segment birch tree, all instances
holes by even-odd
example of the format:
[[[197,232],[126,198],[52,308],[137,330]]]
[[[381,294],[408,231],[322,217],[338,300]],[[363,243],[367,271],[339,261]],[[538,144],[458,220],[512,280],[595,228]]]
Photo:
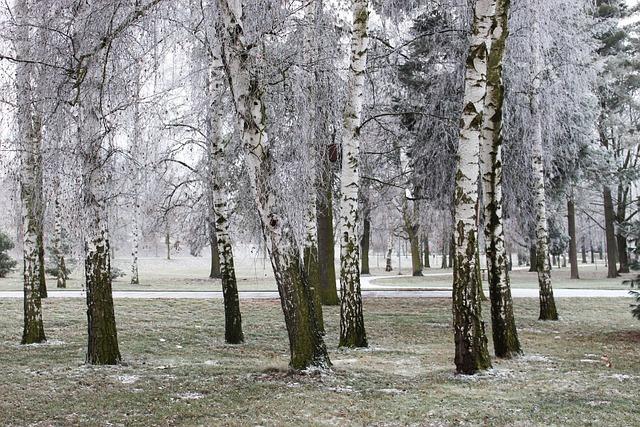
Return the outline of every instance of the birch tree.
[[[36,80],[33,65],[28,63],[31,55],[31,39],[29,18],[32,6],[29,0],[17,0],[16,5],[16,17],[18,21],[16,47],[18,63],[16,69],[18,137],[20,142],[21,163],[20,172],[20,192],[22,204],[24,279],[24,326],[21,344],[37,343],[46,341],[42,319],[41,298],[41,278],[44,274],[40,251],[42,243],[43,203],[42,184],[42,155],[41,151],[42,135],[42,121],[34,110],[33,85]]]
[[[480,143],[483,111],[486,97],[486,75],[493,17],[495,13],[495,2],[490,0],[477,0],[475,5],[469,53],[466,61],[463,109],[460,125],[460,135],[454,197],[455,212],[454,217],[454,232],[455,250],[453,280],[453,321],[455,336],[455,361],[457,373],[472,374],[491,366],[484,323],[482,320],[479,290],[482,282],[480,271],[478,251],[479,206],[478,187]]]
[[[536,218],[536,262],[539,286],[540,313],[539,320],[558,320],[558,316],[552,289],[549,259],[549,238],[546,208],[545,179],[543,150],[542,121],[538,97],[539,79],[534,84],[534,88],[530,96],[530,110],[533,130],[531,135],[532,159],[532,164],[534,179],[534,206]],[[532,34],[533,40],[532,65],[536,71],[538,76],[542,73],[541,54],[541,45],[539,37],[539,26],[537,13],[534,17]]]
[[[83,3],[75,10],[76,20],[72,40],[79,54],[76,66],[74,107],[78,133],[78,145],[82,162],[82,208],[84,215],[85,247],[85,281],[87,297],[88,337],[87,364],[118,364],[121,360],[117,335],[112,293],[111,260],[108,224],[109,184],[105,168],[110,154],[105,142],[109,129],[105,127],[102,99],[105,81],[102,66],[108,59],[108,54],[115,39],[161,0],[151,0],[143,5],[137,5],[116,24],[109,24],[108,9],[95,10]],[[106,36],[100,30],[104,25],[109,29]]]
[[[514,317],[510,286],[508,262],[503,226],[502,175],[502,108],[504,100],[504,88],[502,78],[502,63],[508,31],[508,12],[511,0],[497,0],[491,30],[491,46],[488,60],[486,96],[482,119],[481,150],[480,154],[483,188],[485,247],[491,304],[492,333],[495,353],[497,357],[508,358],[521,352]]]
[[[207,114],[206,133],[209,150],[209,164],[212,205],[217,247],[220,258],[220,269],[225,311],[225,342],[232,344],[242,343],[244,339],[235,270],[232,244],[229,232],[227,206],[221,175],[222,170],[225,166],[223,138],[223,119],[225,86],[224,81],[224,69],[222,61],[222,53],[216,38],[210,35],[207,39],[208,75],[206,92],[209,103]]]
[[[290,365],[293,369],[328,368],[330,362],[315,312],[315,297],[303,271],[303,260],[290,228],[282,214],[269,183],[276,169],[271,157],[272,141],[268,139],[266,109],[263,99],[264,87],[250,67],[257,59],[254,47],[246,43],[244,28],[243,5],[240,0],[218,0],[224,31],[224,49],[225,71],[232,91],[237,117],[237,129],[241,133],[245,154],[245,164],[261,223],[263,234],[270,257],[280,296],[289,338],[291,358]]]
[[[368,46],[369,45],[368,26],[369,19],[368,0],[353,0],[353,16],[351,32],[351,53],[347,102],[344,114],[342,149],[341,197],[340,212],[340,234],[341,260],[340,279],[341,301],[340,346],[353,347],[368,347],[363,316],[359,266],[358,207],[360,131],[362,108],[364,100],[364,88]]]

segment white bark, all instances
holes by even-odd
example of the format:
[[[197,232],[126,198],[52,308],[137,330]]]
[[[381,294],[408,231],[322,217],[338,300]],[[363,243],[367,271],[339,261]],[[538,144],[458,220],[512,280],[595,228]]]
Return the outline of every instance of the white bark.
[[[539,80],[542,69],[541,45],[537,13],[534,18],[532,34],[533,38],[532,66],[535,73],[536,82],[534,81],[530,102],[530,107],[533,129],[531,145],[532,149],[532,165],[534,177],[534,205],[536,216],[536,260],[540,293],[540,320],[554,320],[558,318],[553,295],[549,258],[549,239],[546,210],[545,177],[543,149],[543,141],[541,117],[539,105]]]
[[[139,163],[142,141],[142,127],[140,107],[140,101],[141,84],[140,77],[141,69],[135,70],[135,86],[133,120],[133,131],[131,155],[133,162],[133,202],[131,216],[132,249],[131,272],[130,283],[136,285],[140,283],[138,265],[140,234],[140,203],[141,173]]]
[[[495,12],[495,3],[490,0],[477,0],[475,6],[470,49],[466,63],[464,89],[464,98],[460,129],[454,199],[455,208],[454,223],[455,247],[453,288],[453,304],[455,339],[456,348],[455,361],[458,372],[470,374],[490,366],[487,348],[487,341],[482,320],[479,290],[481,285],[478,251],[479,203],[478,190],[480,143],[482,116],[486,92],[486,76],[492,19]]]
[[[259,215],[267,248],[269,252],[275,277],[277,282],[289,337],[292,367],[298,369],[310,367],[327,367],[330,363],[315,315],[315,303],[313,295],[302,272],[302,260],[292,232],[282,215],[274,193],[268,183],[275,169],[270,152],[270,142],[266,129],[266,107],[262,98],[263,89],[260,81],[252,75],[249,66],[250,61],[256,59],[251,47],[246,44],[243,25],[243,9],[241,0],[218,0],[225,30],[225,56],[226,72],[232,90],[237,117],[237,128],[242,130],[242,139],[245,151],[245,163]]]
[[[34,110],[33,89],[33,66],[19,61],[16,67],[17,111],[18,129],[21,155],[20,180],[22,211],[24,275],[24,326],[22,344],[45,341],[45,337],[42,323],[40,282],[39,241],[43,218],[42,181],[41,124],[38,116]],[[16,48],[18,59],[30,60],[31,46],[30,28],[27,24],[31,6],[27,0],[17,0],[16,5],[16,14],[20,24],[18,28],[18,38]]]
[[[385,271],[389,272],[393,270],[392,264],[392,260],[393,246],[394,241],[393,237],[393,233],[390,232],[387,241],[387,247],[386,256],[385,261],[386,259]]]
[[[508,268],[509,257],[505,246],[503,224],[502,168],[502,116],[504,97],[504,88],[502,80],[502,65],[508,29],[508,8],[509,0],[497,0],[493,29],[491,37],[492,44],[489,58],[487,76],[487,92],[484,106],[480,153],[481,173],[484,195],[483,199],[485,242],[485,249],[491,302],[492,328],[495,353],[499,357],[510,357],[514,353],[520,353],[520,348],[514,320]]]
[[[340,228],[341,266],[340,277],[341,303],[340,346],[367,347],[367,342],[362,311],[362,306],[359,269],[358,202],[360,147],[360,129],[364,95],[365,76],[369,43],[368,30],[369,15],[368,0],[353,0],[353,22],[351,30],[351,54],[347,101],[344,113],[342,148],[341,196],[340,211]]]

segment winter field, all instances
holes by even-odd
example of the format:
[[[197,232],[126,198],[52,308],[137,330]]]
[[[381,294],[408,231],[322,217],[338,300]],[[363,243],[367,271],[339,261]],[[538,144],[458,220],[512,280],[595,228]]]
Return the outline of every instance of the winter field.
[[[362,350],[337,350],[339,309],[325,306],[326,340],[333,366],[331,373],[298,375],[288,373],[288,345],[279,301],[241,302],[247,343],[235,346],[224,344],[223,311],[221,300],[115,300],[119,339],[124,362],[121,366],[92,366],[83,364],[86,347],[86,306],[82,299],[44,299],[43,313],[49,342],[42,345],[20,346],[22,300],[0,300],[0,359],[3,365],[0,380],[0,425],[19,425],[406,425],[635,425],[637,413],[635,405],[640,379],[640,331],[628,312],[627,299],[559,299],[560,322],[538,322],[538,299],[515,299],[515,312],[525,356],[508,361],[493,359],[493,370],[472,377],[454,375],[450,299],[364,299],[364,311],[371,348]]]
[[[43,314],[48,343],[40,345],[19,346],[22,323],[22,300],[0,298],[0,358],[4,367],[0,385],[0,425],[340,425],[344,424],[383,425],[634,425],[633,404],[640,381],[640,333],[628,310],[629,300],[620,298],[558,298],[560,322],[538,322],[538,299],[520,298],[514,300],[518,331],[526,355],[510,361],[493,359],[493,370],[471,377],[454,375],[450,299],[400,299],[364,298],[364,309],[370,348],[361,350],[338,349],[339,307],[324,307],[326,341],[333,366],[330,373],[291,374],[288,369],[289,351],[280,304],[278,300],[252,301],[241,298],[246,344],[235,346],[224,344],[224,312],[221,300],[168,300],[114,299],[119,340],[124,362],[121,366],[92,366],[84,364],[86,345],[86,304],[81,298],[43,300]],[[208,279],[209,259],[182,257],[174,259],[146,258],[140,259],[141,286],[131,287],[126,276],[114,281],[114,289],[169,290],[220,290],[220,281]],[[605,269],[599,265],[581,265],[581,281],[569,281],[567,269],[553,270],[555,288],[625,289],[620,279],[603,280]],[[275,290],[270,267],[249,253],[237,256],[240,290]],[[370,283],[388,288],[451,287],[451,270],[428,269],[423,277],[377,279]],[[517,269],[511,274],[514,288],[536,286],[536,274]],[[16,273],[0,282],[1,290],[20,289],[20,280]],[[77,272],[68,283],[70,289],[81,287]],[[393,272],[385,273],[374,267],[373,275],[398,274],[396,258]],[[490,330],[489,305],[483,304],[485,322]],[[127,260],[117,259],[114,264],[125,270]]]

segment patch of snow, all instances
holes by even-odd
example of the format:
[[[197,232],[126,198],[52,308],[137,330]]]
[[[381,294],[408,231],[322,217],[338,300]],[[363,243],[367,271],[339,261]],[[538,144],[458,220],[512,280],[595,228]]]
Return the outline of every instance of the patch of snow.
[[[176,394],[176,397],[183,400],[195,400],[200,399],[205,397],[203,394],[195,392],[183,392],[185,393],[180,393]]]
[[[357,363],[358,361],[358,359],[354,358],[349,358],[347,359],[342,359],[332,360],[332,362],[334,365],[339,364],[348,364]]]
[[[40,343],[24,344],[15,344],[16,347],[21,348],[33,348],[55,346],[60,346],[65,344],[65,342],[61,340],[53,339]]]
[[[218,361],[214,360],[207,360],[203,363],[206,365],[211,366],[219,366],[222,364]]]
[[[183,346],[179,345],[174,346],[178,349],[183,349]]]
[[[351,386],[339,386],[335,387],[328,387],[327,390],[336,392],[337,393],[357,393],[357,391],[353,390],[353,387]]]
[[[166,342],[166,339],[162,338],[160,338],[159,341],[162,342]]]
[[[580,359],[580,362],[585,363],[596,363],[600,362],[598,360],[586,359]]]
[[[550,362],[551,360],[546,356],[534,354],[530,354],[532,355],[525,355],[518,357],[518,361],[519,360],[526,362]]]
[[[601,375],[601,377],[605,378],[609,378],[616,379],[621,382],[623,382],[623,381],[635,378],[634,376],[625,374],[614,374],[610,375]]]
[[[118,381],[119,381],[123,384],[132,384],[138,381],[139,377],[136,375],[119,375],[121,376],[117,376]]]

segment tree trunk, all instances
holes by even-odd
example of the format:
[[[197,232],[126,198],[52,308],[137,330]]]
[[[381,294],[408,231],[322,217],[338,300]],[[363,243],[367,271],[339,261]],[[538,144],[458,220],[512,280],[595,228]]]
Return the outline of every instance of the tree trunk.
[[[18,139],[20,146],[20,193],[22,205],[22,227],[23,253],[24,325],[21,343],[26,344],[38,343],[46,341],[42,318],[41,300],[43,296],[41,279],[44,272],[40,252],[42,240],[43,201],[42,186],[42,160],[41,145],[42,139],[40,118],[33,109],[32,91],[33,71],[31,64],[17,62],[16,69]],[[15,44],[18,59],[28,59],[31,55],[31,42],[27,23],[32,10],[28,0],[17,0],[16,5],[16,16],[21,25],[18,26],[19,38]]]
[[[132,232],[131,273],[130,284],[137,285],[140,283],[139,278],[138,264],[139,252],[140,230],[139,222],[140,214],[140,195],[141,179],[139,166],[134,163],[132,172],[133,178],[133,203],[131,215],[132,219],[131,234]],[[142,135],[142,124],[140,108],[140,98],[141,84],[140,77],[141,69],[135,69],[135,89],[134,98],[132,152],[133,161],[137,163],[139,159]]]
[[[218,246],[218,241],[216,233],[215,222],[215,217],[212,216],[209,221],[209,238],[211,257],[210,273],[209,278],[216,279],[222,279],[221,265],[220,254]]]
[[[629,263],[627,239],[622,233],[621,229],[618,229],[616,234],[617,250],[619,265],[618,273],[630,273]],[[628,190],[621,185],[618,185],[618,196],[616,217],[616,221],[619,225],[624,223],[626,219],[626,210]]]
[[[617,244],[614,225],[615,217],[613,202],[610,188],[605,185],[603,191],[604,207],[605,229],[606,245],[608,265],[608,269],[607,278],[615,278],[619,276],[616,265],[617,259]]]
[[[206,131],[209,153],[209,202],[211,209],[209,213],[210,226],[215,227],[210,232],[210,243],[212,247],[212,267],[210,277],[221,277],[225,316],[225,342],[229,344],[239,344],[244,342],[241,313],[235,271],[232,243],[228,230],[227,199],[223,186],[222,171],[226,167],[225,160],[223,136],[224,92],[224,70],[219,46],[209,46],[208,52],[209,70],[206,89],[209,106],[207,113]]]
[[[168,218],[167,221],[165,235],[165,242],[167,254],[166,259],[169,260],[171,259],[171,244],[169,228],[168,223]]]
[[[582,264],[587,264],[586,247],[586,245],[584,235],[581,240],[581,260]]]
[[[530,245],[529,251],[530,267],[529,272],[537,272],[537,255],[535,243],[534,243]]]
[[[96,63],[89,62],[81,88],[85,95],[78,103],[78,134],[80,139],[78,147],[82,147],[83,177],[82,185],[83,209],[85,224],[85,272],[88,327],[88,342],[86,362],[92,364],[118,364],[121,360],[118,342],[112,294],[110,255],[107,220],[108,202],[109,198],[107,193],[108,181],[104,167],[107,161],[103,142],[106,132],[102,125],[100,107],[102,78],[101,69]]]
[[[369,261],[370,232],[370,220],[368,214],[369,213],[365,213],[365,217],[363,221],[363,232],[360,244],[361,246],[361,256],[362,254],[361,263],[361,274],[370,274]]]
[[[441,269],[445,269],[448,268],[447,257],[448,252],[448,248],[447,244],[448,242],[448,238],[446,232],[443,232],[442,243],[442,254]]]
[[[358,234],[358,200],[360,149],[360,130],[368,47],[369,43],[368,30],[369,13],[368,8],[368,0],[353,0],[353,23],[351,31],[351,55],[348,82],[348,90],[344,115],[342,142],[342,157],[340,223],[341,268],[340,272],[341,310],[339,347],[368,347],[364,322],[360,284]]]
[[[389,272],[393,270],[392,264],[393,242],[393,235],[394,234],[390,233],[387,242],[387,249],[385,261],[386,261],[385,266],[385,272]]]
[[[45,260],[44,237],[44,203],[42,206],[42,211],[40,220],[38,224],[37,240],[38,254],[38,262],[39,266],[38,270],[39,280],[39,292],[41,298],[47,298],[48,296],[47,288],[46,283]],[[38,184],[40,188],[40,192],[42,195],[42,180],[41,178]]]
[[[546,209],[545,178],[541,116],[537,87],[530,96],[530,108],[532,120],[533,132],[531,145],[532,155],[532,164],[534,179],[534,205],[536,216],[536,266],[538,274],[540,307],[540,320],[558,320],[551,280],[548,243],[549,239]],[[541,72],[542,68],[540,32],[537,13],[533,20],[533,43],[532,66],[536,73]]]
[[[317,225],[318,255],[319,273],[320,277],[319,290],[320,299],[323,305],[338,305],[339,301],[336,284],[336,278],[335,265],[333,217],[332,173],[329,165],[324,164],[326,167],[321,177],[322,185],[322,190],[318,196],[317,203]]]
[[[508,257],[504,236],[503,222],[502,169],[502,112],[504,97],[504,89],[502,77],[502,62],[508,31],[508,14],[509,0],[497,0],[492,29],[491,48],[489,55],[487,73],[487,86],[483,114],[483,122],[480,149],[481,170],[484,192],[485,240],[485,248],[491,305],[492,331],[495,355],[502,358],[509,358],[522,352],[519,341],[514,317],[509,275],[510,255]]]
[[[430,252],[429,241],[429,237],[428,233],[425,233],[423,237],[423,252],[424,260],[423,262],[424,268],[430,268]]]
[[[57,273],[56,276],[56,284],[57,288],[66,288],[66,282],[67,278],[65,260],[62,246],[62,218],[60,198],[60,185],[59,180],[57,177],[54,181],[54,210],[55,208],[54,217],[53,255]]]
[[[571,267],[570,279],[579,279],[577,247],[576,225],[575,214],[575,205],[573,200],[569,197],[567,206],[568,212],[568,230],[570,239],[569,250],[569,256]],[[584,257],[584,251],[583,254]]]
[[[253,53],[245,41],[243,26],[243,8],[240,0],[219,0],[220,12],[224,22],[226,73],[231,86],[237,113],[237,129],[242,130],[242,138],[245,151],[245,164],[261,222],[263,234],[270,257],[281,300],[282,307],[288,332],[291,356],[290,365],[293,369],[326,368],[331,365],[316,315],[316,298],[304,272],[301,255],[289,225],[285,223],[273,191],[270,187],[270,181],[276,171],[271,159],[271,144],[266,131],[266,109],[262,98],[263,90],[258,80],[248,67],[252,61],[248,59]]]
[[[478,254],[479,204],[478,191],[480,144],[483,111],[486,92],[486,76],[492,19],[495,12],[495,4],[490,0],[478,0],[475,4],[470,47],[465,65],[464,98],[460,128],[454,198],[454,238],[455,250],[453,276],[453,321],[455,340],[455,364],[457,373],[470,374],[491,367],[484,324],[482,317],[479,289],[482,284]]]

